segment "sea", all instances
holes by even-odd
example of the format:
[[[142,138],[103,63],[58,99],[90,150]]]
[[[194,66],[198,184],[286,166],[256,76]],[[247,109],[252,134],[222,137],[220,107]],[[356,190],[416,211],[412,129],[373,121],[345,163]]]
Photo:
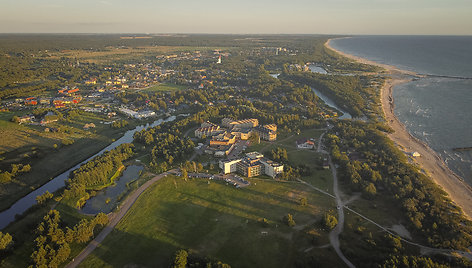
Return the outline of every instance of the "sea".
[[[427,76],[395,87],[393,93],[395,105],[395,114],[412,135],[425,142],[442,157],[450,169],[463,178],[468,184],[472,186],[472,151],[454,151],[453,148],[472,147],[472,36],[356,36],[351,38],[331,40],[330,45],[334,48],[346,53],[371,60],[376,62],[395,66],[400,69],[416,72]]]

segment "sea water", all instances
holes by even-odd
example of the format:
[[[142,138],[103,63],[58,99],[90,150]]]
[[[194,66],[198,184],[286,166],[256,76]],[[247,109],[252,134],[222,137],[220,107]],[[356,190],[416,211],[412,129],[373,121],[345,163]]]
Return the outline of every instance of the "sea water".
[[[451,169],[472,186],[472,151],[452,151],[457,147],[472,147],[472,36],[357,36],[352,38],[331,40],[331,46],[343,52],[385,64],[393,65],[399,68],[430,76],[399,85],[394,88],[393,96],[395,101],[395,114],[412,135],[427,143],[430,147],[438,153]]]

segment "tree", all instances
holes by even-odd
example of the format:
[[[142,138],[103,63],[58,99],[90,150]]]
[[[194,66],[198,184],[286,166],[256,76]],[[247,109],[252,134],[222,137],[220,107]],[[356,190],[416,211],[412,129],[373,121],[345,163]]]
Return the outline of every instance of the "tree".
[[[203,165],[200,163],[198,163],[197,166],[197,171],[200,172],[203,170]]]
[[[0,183],[6,183],[11,181],[12,177],[10,173],[6,171],[5,172],[1,172],[0,175]]]
[[[334,216],[327,212],[324,214],[323,221],[323,225],[330,230],[332,230],[338,223],[337,218]]]
[[[188,173],[186,169],[182,169],[181,172],[181,174],[182,178],[187,179],[188,177]]]
[[[45,192],[45,193],[36,197],[37,204],[41,205],[45,203],[48,200],[53,198],[53,194],[48,191]]]
[[[376,195],[376,188],[374,184],[373,183],[369,183],[363,190],[363,194],[366,198],[371,199]]]
[[[4,233],[0,232],[0,250],[4,250],[12,244],[12,236],[8,233],[2,234]]]
[[[287,214],[284,218],[284,222],[290,227],[292,227],[296,225],[296,224],[293,218],[293,215],[289,214]]]
[[[306,197],[302,197],[299,201],[299,204],[302,206],[306,206],[307,204],[307,198]]]
[[[175,254],[173,263],[171,267],[174,268],[185,268],[187,264],[188,253],[184,250],[180,250],[175,253]]]

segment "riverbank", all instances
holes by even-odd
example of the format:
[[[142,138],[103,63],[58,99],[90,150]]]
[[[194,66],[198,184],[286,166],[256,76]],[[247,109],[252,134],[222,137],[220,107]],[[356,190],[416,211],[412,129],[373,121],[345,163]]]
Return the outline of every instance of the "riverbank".
[[[472,188],[450,169],[447,166],[437,153],[430,148],[427,144],[412,136],[405,127],[394,114],[394,109],[393,88],[397,85],[411,81],[412,77],[420,77],[421,76],[413,72],[399,69],[393,66],[378,63],[342,52],[330,46],[331,38],[324,44],[327,48],[332,50],[343,56],[354,60],[360,63],[372,65],[380,67],[385,70],[383,73],[390,77],[385,82],[381,90],[381,103],[385,118],[390,128],[395,131],[387,136],[397,144],[402,151],[411,152],[417,152],[422,156],[413,159],[433,180],[436,184],[440,186],[459,207],[461,207],[466,216],[472,219]]]

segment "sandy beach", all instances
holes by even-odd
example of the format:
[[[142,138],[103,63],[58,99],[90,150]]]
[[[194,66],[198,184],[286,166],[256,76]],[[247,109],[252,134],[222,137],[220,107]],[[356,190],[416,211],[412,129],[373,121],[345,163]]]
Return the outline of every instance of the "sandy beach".
[[[458,205],[469,219],[472,219],[472,188],[457,175],[453,171],[449,169],[443,160],[439,157],[437,153],[424,143],[411,135],[403,124],[398,119],[394,113],[394,100],[392,95],[394,86],[411,81],[412,78],[408,78],[408,76],[415,76],[420,77],[416,73],[399,69],[393,66],[377,63],[369,60],[344,53],[330,46],[331,39],[324,43],[326,47],[348,58],[352,59],[361,63],[378,66],[384,68],[386,73],[384,73],[391,78],[387,79],[381,90],[381,103],[385,118],[388,124],[395,132],[387,135],[403,151],[410,152],[418,152],[421,156],[414,159],[415,161],[433,180],[437,184],[448,194],[450,199]]]

